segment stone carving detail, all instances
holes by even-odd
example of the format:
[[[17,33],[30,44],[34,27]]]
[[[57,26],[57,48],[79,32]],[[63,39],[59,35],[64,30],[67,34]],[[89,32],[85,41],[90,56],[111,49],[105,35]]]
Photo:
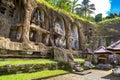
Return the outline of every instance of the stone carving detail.
[[[30,24],[31,22],[31,26],[35,26],[31,28],[34,29],[34,33],[32,32],[30,32],[30,36],[29,36],[31,41],[33,41],[37,44],[41,43],[40,42],[45,44],[46,45],[50,44],[48,43],[49,41],[49,33],[47,25],[48,27],[47,23],[48,25],[48,20],[46,20],[47,18],[45,17],[47,17],[44,11],[42,10],[44,9],[36,8],[33,12],[32,14]]]
[[[62,19],[56,18],[55,24],[54,27],[54,42],[57,47],[65,48],[66,46],[65,32],[65,31],[64,27],[65,29],[64,22]]]
[[[1,0],[0,3],[0,13],[4,14],[5,15],[6,14],[11,17],[13,17],[15,9],[15,4],[14,6],[13,0]]]
[[[0,6],[0,13],[5,14],[5,12],[6,8],[1,5]]]
[[[81,24],[82,20],[76,19],[70,17],[63,13],[60,13],[49,8],[41,4],[35,2],[35,0],[0,0],[0,37],[1,39],[4,38],[0,43],[2,44],[0,45],[5,45],[4,47],[5,49],[14,50],[23,50],[40,51],[42,46],[44,51],[48,48],[55,47],[53,48],[68,49],[72,48],[72,50],[79,50],[79,46],[81,40],[81,43],[83,40],[79,38],[82,32],[84,37],[84,33],[78,29],[79,26],[73,22],[71,21],[79,22],[77,23]],[[10,46],[9,48],[5,46]],[[16,45],[19,47],[15,47]],[[71,25],[72,23],[72,27]],[[6,38],[6,42],[5,40]],[[82,45],[84,45],[83,43]],[[12,45],[13,47],[11,47]]]
[[[36,41],[36,31],[34,30],[30,30],[30,33],[29,37],[31,41]]]
[[[22,33],[22,26],[12,26],[10,30],[9,37],[11,40],[12,41],[20,41]]]
[[[79,49],[79,45],[78,36],[78,32],[77,27],[78,26],[74,25],[72,26],[71,27],[71,32],[70,41],[70,45],[72,49],[77,50]]]
[[[44,18],[45,14],[44,11],[37,9],[35,9],[32,16],[31,23],[32,24],[33,23],[39,26],[40,26],[40,27],[45,29],[45,22],[44,24],[45,20],[44,21],[45,16]]]

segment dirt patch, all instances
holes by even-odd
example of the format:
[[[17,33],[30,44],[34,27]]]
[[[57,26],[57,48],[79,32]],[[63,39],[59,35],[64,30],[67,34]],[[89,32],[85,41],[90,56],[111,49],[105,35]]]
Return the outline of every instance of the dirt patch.
[[[74,73],[64,75],[51,78],[47,79],[48,80],[120,80],[120,77],[116,77],[111,74],[112,72],[112,70],[105,71],[103,70],[98,70],[90,69],[92,70],[87,70],[86,73],[89,72],[91,73],[83,75],[82,75],[78,73],[79,74],[72,74]],[[80,73],[81,73],[81,72],[80,71]]]

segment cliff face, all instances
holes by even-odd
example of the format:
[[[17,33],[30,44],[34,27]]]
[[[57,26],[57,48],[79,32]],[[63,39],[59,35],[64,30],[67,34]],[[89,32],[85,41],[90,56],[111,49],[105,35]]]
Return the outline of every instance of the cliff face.
[[[93,25],[88,22],[85,22],[79,19],[73,18],[73,20],[70,19],[70,17],[63,13],[58,12],[39,3],[34,0],[0,0],[0,47],[1,49],[25,51],[25,50],[30,51],[38,51],[36,52],[42,51],[46,51],[50,48],[53,47],[64,48],[64,49],[80,51],[80,50],[84,49],[86,41],[90,39],[93,34]]]
[[[120,40],[120,18],[119,17],[117,18],[110,19],[100,22],[98,25],[97,29],[97,33],[96,37],[97,35],[97,40],[96,44],[99,46],[100,45],[108,46],[112,43],[117,41]]]

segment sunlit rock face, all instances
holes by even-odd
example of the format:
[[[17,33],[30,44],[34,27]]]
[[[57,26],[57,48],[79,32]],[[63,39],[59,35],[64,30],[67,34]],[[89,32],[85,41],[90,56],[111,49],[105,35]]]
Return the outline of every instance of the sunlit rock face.
[[[30,41],[32,41],[36,43],[37,44],[42,43],[46,45],[48,45],[49,38],[50,34],[49,35],[50,31],[49,33],[49,26],[48,28],[49,24],[48,18],[47,14],[42,8],[38,7],[34,9],[31,16],[30,27],[31,27],[30,30],[29,37]]]
[[[53,27],[54,32],[53,36],[54,34],[54,41],[56,46],[58,47],[65,48],[66,46],[65,33],[65,27],[64,23],[63,18],[58,18],[58,17],[55,19],[55,23]]]
[[[77,25],[73,24],[71,27],[71,31],[70,42],[70,47],[71,45],[72,49],[77,50],[79,50],[79,42],[78,37],[79,39],[78,34],[78,29]]]
[[[113,18],[115,19],[111,19],[106,22],[103,22],[99,23],[99,27],[98,25],[96,32],[97,30],[97,35],[99,36],[96,41],[95,43],[97,43],[96,47],[97,46],[98,47],[100,45],[108,46],[117,41],[120,40],[120,34],[119,36],[120,32],[120,18]]]
[[[38,8],[34,9],[34,10],[31,17],[31,24],[34,24],[40,27],[45,29],[45,18],[46,16],[44,11],[39,8]]]
[[[0,47],[1,49],[18,50],[20,51],[25,50],[38,52],[43,51],[41,52],[49,51],[49,48],[53,47],[58,48],[72,50],[80,51],[81,47],[84,46],[85,40],[83,40],[81,36],[83,36],[85,35],[83,31],[82,31],[80,27],[84,28],[84,24],[83,26],[77,24],[81,24],[83,21],[76,19],[73,18],[73,20],[67,15],[66,14],[55,11],[50,8],[47,7],[42,4],[35,2],[35,0],[0,0],[0,44],[1,42]],[[76,22],[78,23],[75,23]],[[80,43],[81,42],[83,43]]]

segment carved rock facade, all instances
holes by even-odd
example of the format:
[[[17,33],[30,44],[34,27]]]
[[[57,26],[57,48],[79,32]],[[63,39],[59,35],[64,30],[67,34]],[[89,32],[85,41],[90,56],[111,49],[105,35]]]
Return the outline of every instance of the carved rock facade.
[[[88,22],[85,22],[81,20],[73,18],[73,20],[70,19],[70,17],[63,13],[58,12],[47,7],[42,4],[35,2],[37,1],[31,0],[0,0],[0,48],[2,49],[16,51],[29,51],[35,53],[40,52],[45,53],[49,53],[52,48],[61,48],[65,51],[68,52],[70,51],[74,53],[74,51],[79,51],[83,49],[85,45],[87,38],[89,39],[90,35],[91,37],[93,33],[88,31],[92,31],[92,27],[93,25]]]

